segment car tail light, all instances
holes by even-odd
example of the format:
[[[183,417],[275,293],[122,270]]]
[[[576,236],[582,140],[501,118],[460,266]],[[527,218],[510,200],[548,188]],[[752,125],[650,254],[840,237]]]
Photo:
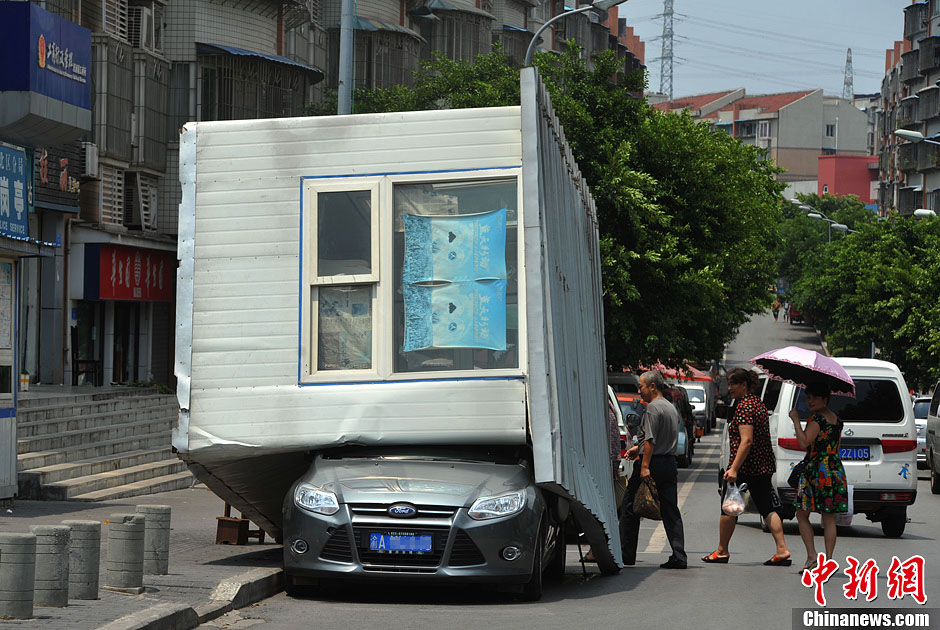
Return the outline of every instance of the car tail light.
[[[898,453],[915,450],[917,446],[917,442],[916,439],[881,439],[882,449],[883,453]]]
[[[797,438],[778,438],[778,445],[782,448],[790,450],[805,451],[806,449],[801,448]]]
[[[895,493],[887,492],[882,492],[880,495],[880,499],[883,501],[910,501],[912,497],[912,493],[902,492]]]

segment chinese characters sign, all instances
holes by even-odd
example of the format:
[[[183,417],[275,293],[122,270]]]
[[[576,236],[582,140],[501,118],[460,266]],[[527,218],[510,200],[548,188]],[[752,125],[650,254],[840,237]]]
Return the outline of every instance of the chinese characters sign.
[[[925,559],[921,556],[917,555],[903,561],[894,555],[887,571],[887,598],[898,601],[908,595],[917,603],[922,605],[926,603],[925,580]],[[878,586],[877,577],[880,570],[875,560],[870,559],[863,563],[851,556],[847,556],[847,566],[843,572],[849,579],[843,586],[843,595],[850,600],[858,600],[860,596],[864,596],[865,600],[871,602],[878,596]],[[817,605],[825,606],[827,602],[824,592],[824,584],[838,571],[839,565],[835,560],[826,559],[824,554],[820,553],[815,568],[804,570],[801,580],[803,586],[814,589],[814,598]]]
[[[28,237],[27,178],[27,170],[25,150],[13,148],[0,144],[0,234],[24,239]]]
[[[464,347],[506,350],[506,306],[507,276],[505,260],[506,208],[496,211],[458,216],[433,216],[403,215],[405,242],[402,283],[405,315],[405,336],[403,351],[408,352],[431,347]]]
[[[176,270],[176,259],[172,252],[144,249],[128,246],[105,244],[86,244],[86,268],[85,295],[86,299],[141,301],[173,301],[173,280]],[[97,291],[95,291],[94,280],[97,280]]]
[[[84,169],[84,157],[81,143],[76,141],[62,146],[36,146],[34,153],[34,178],[35,204],[50,209],[78,211],[80,184],[79,178]]]

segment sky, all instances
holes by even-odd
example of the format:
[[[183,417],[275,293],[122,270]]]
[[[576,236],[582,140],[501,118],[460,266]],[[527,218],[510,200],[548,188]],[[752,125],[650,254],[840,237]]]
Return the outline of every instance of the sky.
[[[903,9],[911,0],[674,0],[673,98],[743,87],[749,95],[822,88],[827,95],[842,96],[847,49],[852,48],[855,94],[880,93],[885,61],[885,50],[903,38]],[[659,91],[660,84],[663,20],[663,0],[630,0],[619,6],[619,13],[646,44],[646,61],[650,91]]]

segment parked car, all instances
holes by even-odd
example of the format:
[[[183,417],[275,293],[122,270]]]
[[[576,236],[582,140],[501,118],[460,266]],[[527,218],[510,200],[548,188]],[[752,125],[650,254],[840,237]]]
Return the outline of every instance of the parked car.
[[[707,396],[705,388],[695,384],[681,384],[680,386],[686,390],[688,398],[693,410],[693,421],[698,433],[707,434],[710,432],[710,426],[706,398]]]
[[[934,388],[929,407],[925,433],[926,459],[927,466],[930,471],[930,489],[933,494],[940,494],[940,417],[938,409],[940,405],[940,381]]]
[[[926,396],[915,397],[913,402],[914,416],[917,433],[917,448],[916,452],[918,469],[924,469],[928,467],[927,462],[926,435],[928,411],[930,406],[931,398]]]
[[[916,432],[912,405],[903,375],[895,364],[879,360],[839,357],[835,358],[855,381],[857,397],[831,396],[829,406],[845,423],[840,449],[848,483],[854,486],[853,511],[881,524],[884,535],[890,538],[901,537],[906,525],[907,507],[915,502],[917,489],[916,462]],[[773,482],[782,503],[781,518],[791,518],[796,514],[792,504],[797,492],[786,484],[790,471],[806,454],[799,447],[788,412],[795,407],[804,419],[808,416],[803,390],[791,384],[763,378],[761,397],[769,410],[770,430],[777,466]],[[719,477],[723,474],[729,459],[728,436],[724,430],[719,465]],[[933,413],[939,401],[936,392],[930,406]],[[928,420],[936,427],[940,420],[933,414]],[[931,445],[928,440],[928,460]]]
[[[662,393],[669,400],[674,404],[679,416],[679,427],[676,458],[678,467],[685,468],[690,467],[694,453],[695,429],[692,408],[686,390],[676,385],[667,384]]]
[[[615,393],[639,393],[639,380],[637,374],[630,372],[608,372],[607,378],[609,386],[613,389]]]
[[[805,323],[804,317],[800,311],[791,302],[789,313],[789,323],[792,325],[799,323],[800,325]]]

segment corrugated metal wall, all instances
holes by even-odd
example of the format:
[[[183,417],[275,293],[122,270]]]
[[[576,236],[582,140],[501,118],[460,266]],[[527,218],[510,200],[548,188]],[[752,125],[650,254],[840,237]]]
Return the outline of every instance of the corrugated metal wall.
[[[609,458],[609,431],[606,403],[606,368],[597,220],[594,202],[568,146],[545,89],[533,67],[522,70],[523,161],[527,315],[530,354],[527,397],[535,458],[536,480],[574,498],[596,522],[581,522],[597,552],[599,542],[607,542],[617,564],[621,559],[617,514],[613,496],[612,464]]]

